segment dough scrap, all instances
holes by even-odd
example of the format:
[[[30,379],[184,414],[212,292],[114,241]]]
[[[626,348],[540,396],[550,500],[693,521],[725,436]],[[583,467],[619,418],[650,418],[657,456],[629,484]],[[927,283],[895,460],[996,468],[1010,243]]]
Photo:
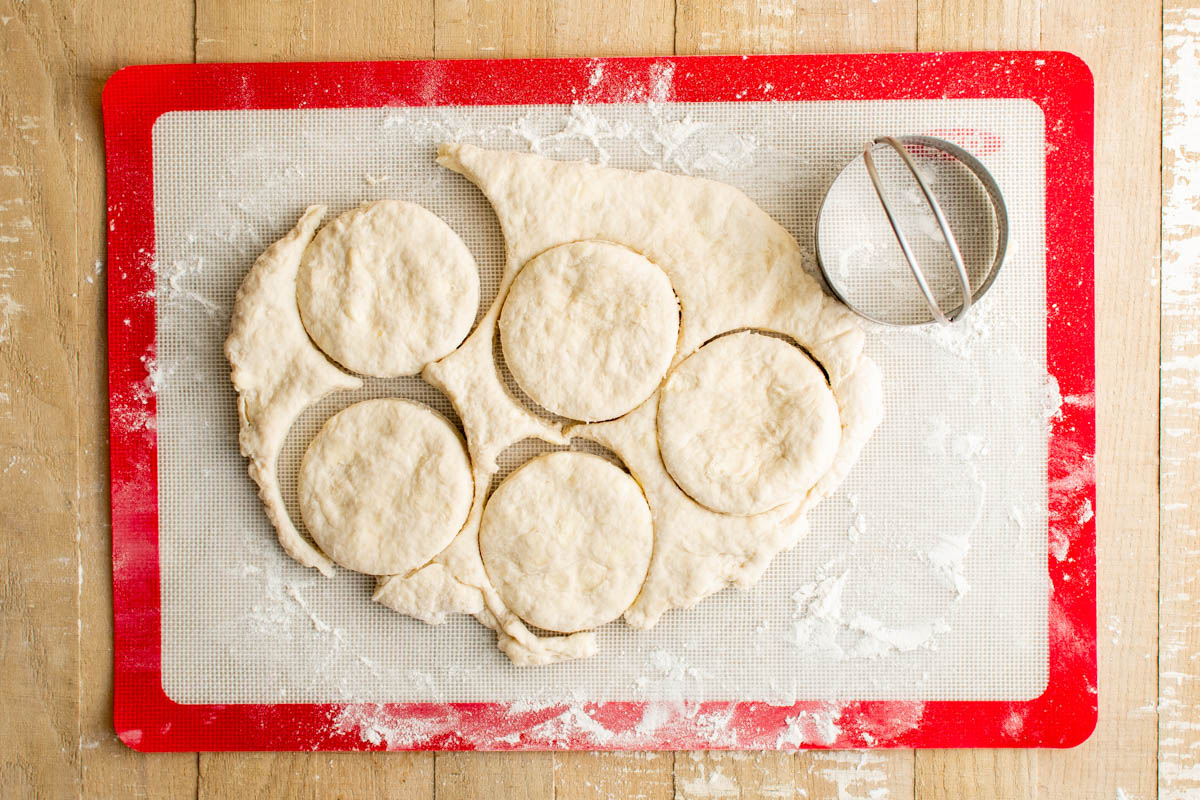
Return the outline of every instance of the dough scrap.
[[[447,613],[480,614],[485,609],[482,592],[477,588],[458,582],[442,564],[433,563],[426,566],[407,577],[400,575],[379,577],[372,600],[431,625],[444,624]]]
[[[333,575],[332,563],[300,534],[291,521],[284,504],[277,475],[277,460],[291,425],[309,404],[333,391],[360,389],[362,381],[335,368],[313,345],[303,327],[296,304],[296,275],[302,256],[325,212],[324,206],[308,207],[293,230],[265,250],[258,258],[238,289],[224,351],[232,366],[231,378],[238,395],[239,441],[242,454],[250,459],[249,471],[284,550],[301,565],[316,568],[329,577]]]
[[[427,364],[448,354],[465,338],[478,312],[480,281],[474,259],[458,235],[440,218],[418,205],[397,200],[381,200],[346,212],[325,226],[306,249],[300,268],[296,297],[304,324],[315,343],[331,358],[354,372],[381,378],[416,374]]]
[[[714,511],[745,516],[760,513],[805,495],[831,467],[842,435],[837,405],[820,369],[797,348],[783,340],[752,332],[740,332],[715,339],[674,367],[660,391],[657,423],[659,448],[667,471],[690,497]]]
[[[642,255],[608,242],[578,242],[549,249],[523,266],[511,285],[499,319],[500,338],[506,363],[520,386],[534,401],[555,414],[577,420],[596,421],[617,418],[635,408],[657,388],[673,359],[679,329],[679,306],[666,274]]]
[[[479,537],[480,553],[489,577],[507,607],[527,623],[551,631],[569,633],[596,627],[619,617],[634,601],[645,577],[653,544],[651,516],[640,487],[628,474],[599,456],[576,452],[552,452],[533,459],[507,477],[488,500],[483,513]]]
[[[328,419],[305,453],[299,475],[299,499],[303,519],[314,540],[329,557],[346,568],[372,575],[404,574],[421,567],[446,546],[460,530],[471,509],[474,491],[469,461],[461,440],[449,421],[432,410],[415,402],[392,398],[364,401],[348,407]]]

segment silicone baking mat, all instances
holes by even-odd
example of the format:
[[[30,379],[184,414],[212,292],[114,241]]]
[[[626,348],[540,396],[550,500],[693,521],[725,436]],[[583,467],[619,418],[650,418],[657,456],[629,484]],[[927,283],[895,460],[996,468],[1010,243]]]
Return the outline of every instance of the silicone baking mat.
[[[1095,719],[1093,388],[1091,252],[1091,80],[1080,61],[1061,52],[140,67],[119,72],[104,92],[109,166],[109,269],[117,731],[140,749],[624,748],[1070,745],[1083,739]],[[878,134],[932,133],[967,146],[989,166],[1008,201],[1013,241],[1002,275],[968,324],[948,330],[869,329],[868,350],[884,369],[886,418],[843,488],[811,514],[812,532],[748,592],[727,590],[645,632],[612,623],[601,630],[597,657],[548,667],[516,669],[494,647],[493,634],[466,617],[430,628],[370,602],[373,579],[342,570],[332,581],[291,563],[277,546],[237,451],[235,400],[221,348],[235,291],[256,255],[315,201],[335,214],[375,198],[398,197],[430,207],[461,235],[480,265],[484,309],[495,294],[504,245],[495,217],[477,189],[432,161],[438,141],[459,141],[636,169],[655,168],[723,180],[741,188],[789,230],[808,254],[821,195],[841,165]],[[294,475],[307,442],[330,413],[369,396],[406,395],[453,415],[445,398],[417,379],[369,381],[362,391],[331,396],[305,412],[290,435],[279,465],[294,516]],[[540,449],[525,443],[504,454],[509,469]]]

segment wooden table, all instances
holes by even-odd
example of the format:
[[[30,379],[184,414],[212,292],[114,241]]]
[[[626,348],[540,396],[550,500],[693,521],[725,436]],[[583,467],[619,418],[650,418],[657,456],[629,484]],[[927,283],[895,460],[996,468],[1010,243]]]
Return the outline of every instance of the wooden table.
[[[0,557],[3,561],[0,693],[0,794],[25,797],[271,797],[532,798],[637,797],[1072,798],[1200,797],[1200,509],[1190,509],[1200,445],[1200,245],[1187,241],[1200,233],[1200,14],[1178,0],[954,0],[768,0],[605,0],[425,0],[421,2],[298,0],[246,3],[231,0],[0,0]],[[164,62],[969,49],[1060,48],[1080,54],[1096,72],[1096,189],[1100,723],[1089,742],[1071,751],[904,751],[863,753],[227,754],[140,755],[117,742],[111,724],[111,626],[105,349],[103,156],[99,96],[104,79],[126,64]]]

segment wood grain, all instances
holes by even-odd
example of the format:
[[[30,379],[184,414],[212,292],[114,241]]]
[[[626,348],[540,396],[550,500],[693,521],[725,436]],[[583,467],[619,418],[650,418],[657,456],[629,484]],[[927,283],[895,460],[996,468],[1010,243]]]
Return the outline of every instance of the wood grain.
[[[697,2],[693,0],[680,0],[676,20],[676,47],[679,54],[891,51],[913,49],[916,41],[916,0],[882,0],[870,3],[851,0],[821,0],[814,2],[787,0],[760,3],[742,2]]]
[[[556,753],[498,753],[453,752],[436,754],[435,795],[439,800],[475,800],[479,798],[512,798],[516,800],[553,800],[555,793],[554,769]]]
[[[675,754],[667,752],[556,753],[554,765],[554,800],[587,800],[594,798],[621,800],[669,800],[676,796],[674,774]]]
[[[647,55],[672,53],[674,6],[669,0],[617,0],[598,4],[587,0],[520,0],[506,3],[489,0],[439,0],[436,5],[435,53],[438,58],[540,57]]]
[[[918,49],[925,51],[950,50],[1008,49],[1036,49],[1040,47],[1041,31],[1042,3],[1032,0],[937,0],[918,4],[917,37]]]
[[[75,28],[69,4],[22,3],[0,2],[0,156],[0,482],[0,516],[5,529],[0,541],[0,560],[4,564],[0,594],[3,628],[0,697],[7,715],[19,709],[21,723],[0,726],[0,787],[14,796],[69,796],[77,793],[80,773],[78,742],[78,591],[75,513],[75,415],[74,322],[78,312],[73,283],[75,239],[73,59],[68,44]]]
[[[197,61],[359,60],[425,58],[432,57],[434,0],[408,0],[399,3],[380,0],[350,3],[339,0],[276,0],[260,3],[240,2],[236,0],[195,0],[195,52]]]
[[[240,753],[236,754],[205,754],[201,756],[197,797],[204,800],[235,797],[258,798],[287,798],[291,800],[338,800],[342,798],[387,798],[391,800],[425,800],[434,796],[432,759],[423,754],[413,757],[404,753]]]
[[[1041,47],[1074,51],[1091,66],[1096,83],[1095,174],[1095,226],[1097,470],[1097,570],[1099,629],[1099,648],[1099,724],[1086,744],[1071,750],[1037,753],[1037,798],[1075,800],[1082,796],[1148,798],[1155,797],[1158,516],[1159,187],[1161,74],[1161,21],[1158,4],[1134,0],[1108,0],[1099,4],[1080,4],[1070,0],[1052,0],[1043,7]]]
[[[743,800],[758,800],[769,797],[793,797],[797,795],[796,756],[789,752],[752,752],[692,751],[677,754],[675,761],[675,797],[681,800],[699,800],[703,798],[739,798]]]
[[[1190,3],[1167,2],[1163,10],[1163,63],[1164,67],[1162,208],[1161,413],[1160,454],[1161,461],[1160,586],[1158,661],[1159,670],[1158,771],[1160,800],[1183,800],[1200,795],[1200,612],[1200,506],[1196,501],[1200,470],[1195,454],[1200,450],[1200,425],[1196,424],[1200,398],[1200,219],[1200,89],[1200,10]]]

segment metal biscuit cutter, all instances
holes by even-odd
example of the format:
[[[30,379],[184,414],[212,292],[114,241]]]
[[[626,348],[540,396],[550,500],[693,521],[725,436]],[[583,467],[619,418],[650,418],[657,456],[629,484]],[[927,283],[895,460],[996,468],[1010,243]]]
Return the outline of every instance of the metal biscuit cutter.
[[[1009,228],[1007,209],[997,182],[977,158],[954,143],[927,135],[879,136],[839,172],[822,201],[816,226],[817,261],[832,294],[858,314],[877,323],[898,326],[961,321],[993,284],[1008,250]],[[923,159],[919,166],[914,153]]]

